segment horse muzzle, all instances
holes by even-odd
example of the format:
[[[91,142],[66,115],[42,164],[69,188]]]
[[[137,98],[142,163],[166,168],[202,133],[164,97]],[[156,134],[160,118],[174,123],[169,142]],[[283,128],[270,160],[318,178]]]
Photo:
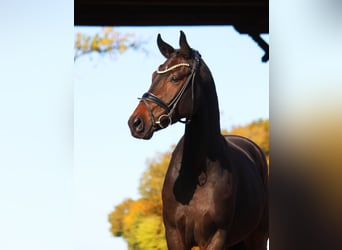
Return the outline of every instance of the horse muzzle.
[[[149,139],[152,137],[154,130],[152,124],[149,124],[149,122],[146,122],[144,118],[142,116],[138,115],[133,115],[129,118],[128,123],[128,125],[130,129],[132,136],[136,138],[143,139]]]

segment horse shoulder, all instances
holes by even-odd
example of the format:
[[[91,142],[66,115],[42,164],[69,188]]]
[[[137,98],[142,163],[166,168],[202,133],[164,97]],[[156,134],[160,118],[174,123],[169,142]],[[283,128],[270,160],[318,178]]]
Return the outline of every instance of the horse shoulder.
[[[264,185],[267,185],[268,175],[268,166],[265,155],[261,148],[257,144],[251,140],[245,137],[237,135],[226,135],[225,138],[229,147],[231,152],[229,156],[230,157],[238,156],[243,158],[243,157],[247,158],[251,163],[246,165],[253,166],[252,169],[253,172],[257,172],[259,176],[261,175]]]

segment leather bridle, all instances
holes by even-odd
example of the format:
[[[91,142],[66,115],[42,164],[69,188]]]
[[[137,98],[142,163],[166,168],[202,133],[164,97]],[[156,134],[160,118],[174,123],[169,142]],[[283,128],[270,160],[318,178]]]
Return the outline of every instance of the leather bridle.
[[[194,84],[196,72],[199,66],[200,58],[201,57],[198,51],[193,50],[195,56],[190,75],[188,77],[185,83],[168,105],[158,97],[152,93],[148,92],[144,93],[140,99],[146,106],[152,121],[152,125],[154,129],[161,128],[165,128],[172,124],[172,116],[180,100],[190,84],[191,82],[192,96],[192,110],[191,115],[184,120],[179,119],[179,121],[183,123],[187,123],[187,124],[191,122],[192,114],[194,106]],[[156,119],[152,112],[152,111],[147,101],[153,102],[163,108],[167,113],[161,115]],[[161,71],[157,70],[157,74],[163,74],[168,72],[176,68],[183,66],[191,67],[188,63],[179,63],[165,70]]]

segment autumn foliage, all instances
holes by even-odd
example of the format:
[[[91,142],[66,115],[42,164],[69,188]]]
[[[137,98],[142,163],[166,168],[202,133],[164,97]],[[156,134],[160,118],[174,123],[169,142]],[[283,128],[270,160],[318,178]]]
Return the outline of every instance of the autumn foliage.
[[[149,249],[163,250],[167,249],[165,238],[165,232],[162,220],[162,210],[161,191],[165,175],[171,156],[171,151],[163,154],[159,154],[155,159],[148,161],[147,168],[143,173],[140,180],[139,191],[141,196],[138,200],[126,199],[115,207],[113,212],[109,214],[108,219],[111,225],[110,230],[113,235],[117,237],[123,237],[126,241],[128,245],[128,250],[151,250]],[[269,160],[269,120],[264,120],[260,119],[252,122],[244,126],[239,126],[235,127],[230,131],[222,131],[223,134],[235,134],[244,136],[250,138],[262,148]],[[191,250],[196,250],[199,248],[195,247]]]
[[[82,56],[93,53],[96,53],[104,55],[113,55],[117,53],[122,53],[129,49],[137,49],[142,47],[143,41],[137,40],[134,34],[122,34],[118,32],[112,27],[104,27],[98,32],[92,36],[79,32],[76,33],[74,48],[75,53],[74,56],[74,60],[75,60]]]
[[[111,225],[110,230],[114,236],[123,237],[126,241],[128,245],[128,250],[135,250],[150,249],[163,250],[167,249],[164,236],[165,234],[161,213],[162,208],[161,191],[165,173],[171,156],[170,152],[160,155],[156,159],[149,162],[147,170],[143,173],[140,181],[139,190],[142,197],[138,200],[126,199],[121,204],[117,205],[112,213],[110,213],[108,218]]]

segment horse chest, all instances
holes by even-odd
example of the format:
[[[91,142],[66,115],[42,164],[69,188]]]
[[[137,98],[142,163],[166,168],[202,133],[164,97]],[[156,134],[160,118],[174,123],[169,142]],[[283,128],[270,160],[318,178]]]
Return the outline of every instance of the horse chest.
[[[192,197],[188,204],[179,204],[178,209],[181,213],[185,214],[189,217],[194,217],[194,219],[199,219],[197,218],[202,217],[206,214],[208,214],[214,219],[219,219],[215,217],[220,211],[223,207],[227,207],[231,198],[232,191],[231,180],[230,176],[227,173],[224,177],[222,176],[218,178],[212,177],[205,177],[209,179],[204,181],[202,176],[201,179],[205,183],[201,185],[197,185]]]
[[[216,230],[223,225],[229,225],[232,219],[231,215],[232,185],[231,175],[227,170],[219,173],[211,171],[205,178],[205,182],[201,185],[197,184],[189,202],[185,204],[177,201],[177,197],[173,197],[172,199],[164,201],[164,206],[167,207],[167,216],[170,223],[176,225],[181,234],[190,236],[194,239],[209,239]],[[188,190],[182,190],[185,192]]]
[[[205,227],[209,224],[213,223],[216,212],[216,206],[213,206],[214,202],[214,197],[213,190],[206,188],[199,188],[194,194],[192,200],[187,204],[178,204],[174,211],[174,218],[176,223],[180,227]]]

